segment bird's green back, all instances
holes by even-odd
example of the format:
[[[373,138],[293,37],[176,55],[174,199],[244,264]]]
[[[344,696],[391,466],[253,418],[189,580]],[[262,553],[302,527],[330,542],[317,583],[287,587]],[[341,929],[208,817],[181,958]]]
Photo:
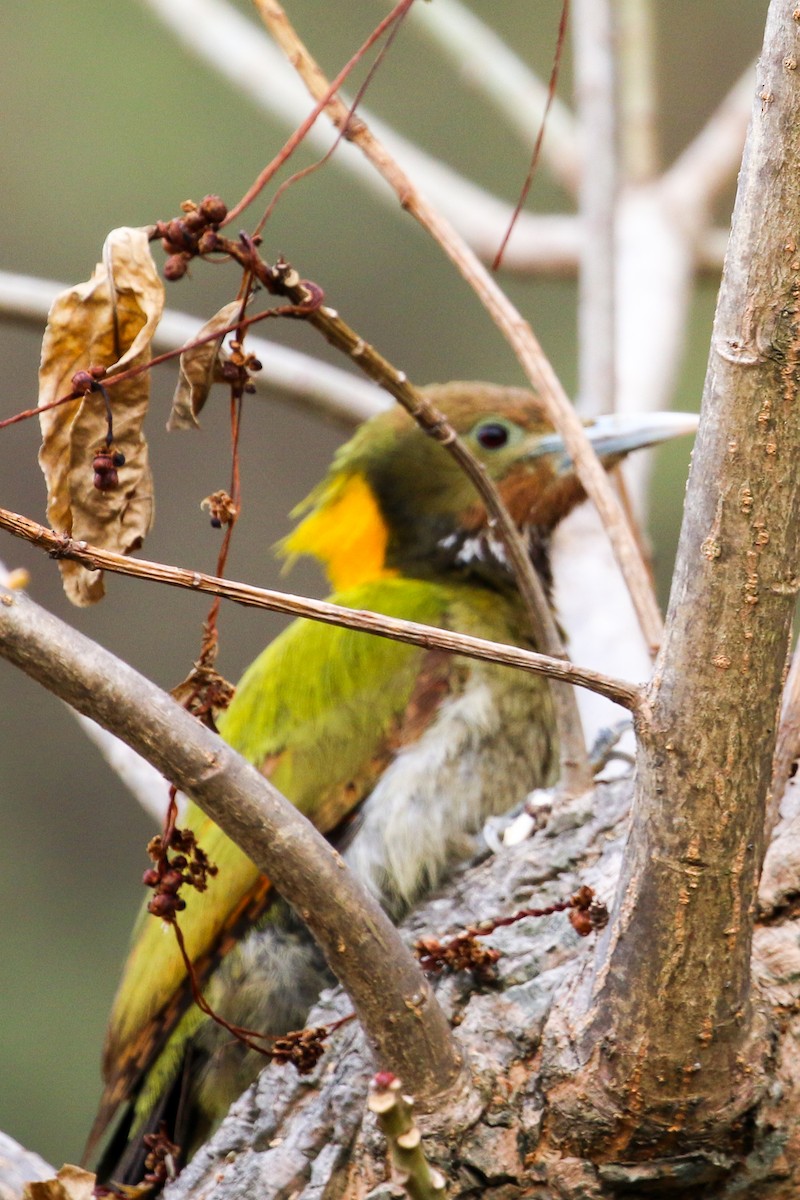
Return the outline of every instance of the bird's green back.
[[[270,644],[245,673],[231,705],[218,721],[221,735],[269,777],[325,833],[334,830],[370,789],[375,779],[404,736],[403,723],[427,653],[420,648],[354,631],[299,619]],[[189,1001],[185,967],[172,930],[143,911],[135,928],[132,947],[113,1010],[105,1054],[106,1067],[119,1081],[115,1103],[122,1099],[135,1076],[146,1067]],[[218,871],[205,892],[186,891],[186,908],[180,915],[180,925],[191,961],[211,966],[220,952],[220,939],[237,925],[255,890],[258,895],[262,876],[248,858],[192,803],[182,824],[191,828]],[[421,581],[386,578],[362,585],[334,598],[341,604],[442,626],[448,605],[448,589]]]

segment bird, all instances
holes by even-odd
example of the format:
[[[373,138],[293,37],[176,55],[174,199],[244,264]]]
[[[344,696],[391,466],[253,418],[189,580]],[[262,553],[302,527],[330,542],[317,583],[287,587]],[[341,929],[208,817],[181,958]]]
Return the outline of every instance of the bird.
[[[516,805],[533,789],[553,783],[559,759],[549,684],[537,675],[301,619],[288,626],[247,669],[228,708],[217,717],[220,735],[268,777],[339,849],[348,865],[396,921],[471,855],[485,820]],[[322,564],[337,603],[536,650],[503,544],[471,482],[450,455],[399,407],[370,419],[338,451],[328,472],[296,514],[303,518],[278,547],[287,562],[307,554]],[[265,1060],[215,1023],[195,1004],[185,966],[170,931],[143,910],[113,1007],[103,1056],[104,1092],[88,1144],[107,1138],[97,1178],[130,1187],[145,1174],[145,1134],[165,1130],[179,1166],[209,1137],[234,1101],[256,1077]],[[320,991],[332,981],[324,960],[302,923],[251,862],[200,810],[191,805],[185,821],[217,869],[205,891],[192,891],[178,920],[205,999],[229,1022],[272,1035],[300,1028]],[[497,486],[551,599],[550,538],[557,524],[585,497],[570,458],[535,394],[527,390],[473,381],[430,385],[423,393],[445,416]],[[599,419],[586,425],[587,434],[607,468],[633,450],[688,430],[672,413],[639,419]]]

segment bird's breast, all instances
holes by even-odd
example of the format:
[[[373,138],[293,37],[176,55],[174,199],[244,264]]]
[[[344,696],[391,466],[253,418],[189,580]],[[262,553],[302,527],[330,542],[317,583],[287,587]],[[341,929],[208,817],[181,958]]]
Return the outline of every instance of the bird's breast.
[[[403,748],[386,767],[362,807],[355,831],[344,853],[347,863],[396,918],[425,893],[438,885],[452,868],[471,854],[473,837],[489,816],[511,809],[533,788],[551,781],[557,757],[550,697],[544,680],[501,667],[471,663],[462,692],[444,699],[433,722],[415,742]]]

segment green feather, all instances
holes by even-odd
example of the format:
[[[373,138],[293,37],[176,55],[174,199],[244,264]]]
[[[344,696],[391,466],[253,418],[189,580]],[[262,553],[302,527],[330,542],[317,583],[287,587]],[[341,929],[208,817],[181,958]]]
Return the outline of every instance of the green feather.
[[[276,755],[282,758],[269,773],[278,788],[303,812],[313,817],[322,790],[359,774],[408,703],[425,653],[421,648],[354,631],[300,620],[283,632],[254,662],[240,681],[233,703],[219,721],[220,734],[246,758],[259,766]],[[336,604],[439,626],[447,610],[447,588],[415,580],[386,578],[332,597]]]
[[[326,833],[348,841],[346,859],[396,916],[469,853],[469,837],[492,812],[502,811],[551,778],[556,759],[550,697],[543,679],[492,664],[473,662],[349,630],[299,620],[274,641],[244,675],[230,709],[220,717],[220,732]],[[333,600],[346,605],[506,642],[531,645],[502,550],[471,485],[442,449],[420,433],[406,415],[394,411],[365,425],[338,454],[331,471],[310,499],[310,516],[283,545],[288,554],[312,552],[344,589]],[[185,1150],[193,1148],[257,1071],[258,1060],[191,1005],[185,970],[171,931],[149,918],[140,924],[113,1011],[106,1053],[106,1091],[96,1127],[99,1131],[122,1101],[135,1103],[134,1130],[153,1125],[187,1060],[191,1071]],[[230,1022],[280,1033],[301,1022],[326,976],[318,952],[282,901],[263,908],[268,886],[249,859],[194,806],[185,820],[219,870],[204,893],[190,892],[180,922],[190,957],[206,975],[208,1000]],[[534,561],[547,584],[549,532],[583,495],[564,452],[531,393],[479,384],[451,384],[429,390],[500,488],[512,516],[528,536]],[[613,462],[628,450],[656,439],[650,427],[611,451]],[[141,1164],[129,1149],[123,1156],[123,1171]]]

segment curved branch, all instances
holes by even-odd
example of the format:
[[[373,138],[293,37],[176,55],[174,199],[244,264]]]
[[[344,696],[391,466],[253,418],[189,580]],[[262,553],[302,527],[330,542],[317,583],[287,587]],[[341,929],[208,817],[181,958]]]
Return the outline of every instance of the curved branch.
[[[653,0],[621,0],[617,7],[619,80],[620,134],[620,151],[623,175],[627,183],[640,184],[649,182],[656,176],[658,164],[658,109],[655,78],[656,74],[655,17]]]
[[[77,710],[120,737],[196,803],[245,852],[303,918],[350,997],[380,1063],[409,1081],[407,1085],[429,1099],[452,1087],[460,1075],[461,1061],[445,1018],[414,958],[380,906],[358,883],[323,836],[258,771],[160,689],[115,656],[41,608],[20,591],[0,590],[0,655]]]

